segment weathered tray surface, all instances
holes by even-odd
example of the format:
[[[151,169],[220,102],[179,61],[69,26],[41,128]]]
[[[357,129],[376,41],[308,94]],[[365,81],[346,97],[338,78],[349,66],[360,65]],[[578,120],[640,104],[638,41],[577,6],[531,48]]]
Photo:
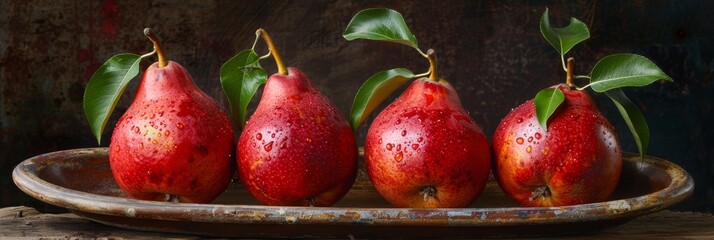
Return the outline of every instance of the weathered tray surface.
[[[671,206],[691,195],[694,185],[690,175],[673,163],[649,156],[642,160],[632,154],[625,154],[620,184],[610,201],[598,203],[561,207],[541,208],[522,208],[506,197],[495,182],[491,181],[477,201],[468,208],[430,209],[393,208],[378,195],[361,169],[357,181],[347,196],[333,207],[325,208],[263,206],[253,199],[239,183],[233,183],[213,204],[195,204],[152,202],[125,198],[112,177],[108,162],[106,147],[68,150],[39,155],[24,161],[14,169],[13,178],[18,187],[30,195],[45,202],[65,208],[85,218],[109,225],[133,229],[197,234],[211,236],[252,237],[417,237],[421,238],[543,236],[591,232],[621,224],[639,216]]]

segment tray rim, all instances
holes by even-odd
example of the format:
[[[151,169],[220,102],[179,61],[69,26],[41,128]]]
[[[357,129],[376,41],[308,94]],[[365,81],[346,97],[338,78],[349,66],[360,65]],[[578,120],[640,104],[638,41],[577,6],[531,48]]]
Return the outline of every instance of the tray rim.
[[[644,159],[624,156],[635,154],[623,152],[623,161],[641,162],[663,169],[671,180],[670,184],[661,190],[637,197],[594,203],[556,207],[459,208],[382,208],[340,207],[303,207],[227,204],[201,204],[156,202],[101,195],[70,189],[47,182],[36,175],[37,161],[54,156],[73,154],[106,153],[108,148],[78,148],[45,153],[26,159],[15,167],[12,174],[13,181],[22,191],[35,198],[47,203],[75,211],[111,216],[147,219],[216,223],[253,224],[365,225],[402,226],[472,226],[476,227],[526,225],[533,225],[597,221],[611,219],[632,218],[660,210],[682,201],[692,194],[694,187],[693,178],[683,169],[670,161],[646,155]],[[590,214],[603,208],[607,208],[609,214]],[[666,201],[654,202],[647,199],[666,199]]]

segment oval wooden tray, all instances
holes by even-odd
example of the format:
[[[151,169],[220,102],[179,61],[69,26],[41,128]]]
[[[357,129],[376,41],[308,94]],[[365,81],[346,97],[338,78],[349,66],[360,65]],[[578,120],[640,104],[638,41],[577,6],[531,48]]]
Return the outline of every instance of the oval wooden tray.
[[[692,193],[695,184],[689,174],[678,166],[668,161],[648,156],[642,159],[630,153],[625,153],[621,180],[617,189],[608,202],[559,207],[531,208],[519,207],[503,193],[494,181],[490,181],[479,199],[470,208],[427,209],[393,208],[376,193],[362,167],[352,190],[332,208],[263,206],[253,199],[239,183],[234,183],[212,204],[167,203],[127,199],[115,183],[109,167],[106,147],[59,151],[36,156],[22,162],[13,170],[13,179],[19,188],[33,197],[45,202],[65,208],[85,218],[108,225],[132,229],[228,237],[327,237],[346,238],[350,236],[361,238],[384,237],[416,237],[420,238],[546,236],[592,232],[624,223],[638,216],[657,211],[682,201]]]

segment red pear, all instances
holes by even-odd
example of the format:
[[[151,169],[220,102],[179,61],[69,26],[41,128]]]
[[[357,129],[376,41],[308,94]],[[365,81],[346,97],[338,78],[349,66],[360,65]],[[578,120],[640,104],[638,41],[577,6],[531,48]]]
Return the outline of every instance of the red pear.
[[[234,132],[229,118],[208,95],[198,89],[190,75],[182,66],[175,62],[165,60],[161,52],[157,51],[159,55],[159,62],[152,64],[144,73],[132,104],[119,120],[113,132],[109,149],[109,160],[114,177],[120,187],[129,197],[148,200],[168,200],[184,202],[206,203],[210,202],[223,192],[230,182],[234,171],[232,156],[234,145]]]
[[[260,103],[243,130],[238,143],[238,166],[241,179],[252,195],[265,204],[270,205],[295,205],[328,206],[332,205],[344,196],[354,183],[357,169],[357,151],[355,138],[352,130],[336,106],[320,93],[303,72],[295,68],[287,68],[287,75],[276,73],[267,80]]]
[[[600,112],[593,101],[586,92],[573,89],[566,84],[553,86],[563,91],[565,97],[564,101],[550,117],[548,123],[548,131],[543,130],[537,120],[533,100],[528,101],[513,110],[502,120],[495,133],[493,140],[493,148],[495,159],[495,174],[499,184],[506,194],[524,206],[561,206],[605,201],[615,189],[620,175],[622,162],[620,144],[614,128]]]
[[[484,188],[490,172],[490,150],[485,136],[480,126],[473,121],[461,105],[458,95],[451,85],[444,80],[434,81],[427,78],[414,80],[405,92],[379,114],[370,126],[365,145],[366,166],[371,180],[378,192],[395,207],[467,207],[478,197]]]

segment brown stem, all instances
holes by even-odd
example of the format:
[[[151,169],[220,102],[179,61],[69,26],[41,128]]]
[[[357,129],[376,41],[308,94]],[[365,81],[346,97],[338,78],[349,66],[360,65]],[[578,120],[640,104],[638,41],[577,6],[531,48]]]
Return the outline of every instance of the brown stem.
[[[572,82],[573,78],[573,72],[574,58],[570,57],[567,59],[566,76],[566,84],[568,87],[572,87],[573,86]]]
[[[178,203],[180,202],[179,196],[172,194],[166,194],[165,198],[165,202]]]
[[[163,67],[167,66],[168,62],[166,59],[161,47],[158,36],[149,28],[145,28],[144,31],[145,36],[146,36],[153,42],[154,48],[157,54],[158,60],[158,67],[162,68]]]
[[[549,189],[548,186],[541,186],[537,188],[532,192],[532,196],[528,200],[532,202],[541,197],[549,197],[551,194]]]
[[[308,206],[313,207],[316,205],[316,199],[313,197],[310,198],[306,200],[306,201],[308,205]]]
[[[433,81],[438,81],[437,68],[437,59],[435,53],[436,52],[432,49],[428,49],[427,52],[427,57],[429,61],[430,65],[429,72],[430,70],[430,74],[429,79]]]
[[[278,73],[279,73],[283,75],[288,75],[287,69],[286,69],[278,52],[275,48],[273,41],[265,30],[261,28],[260,28],[255,32],[261,36],[268,46],[269,50],[271,53],[276,63],[276,65],[278,69]]]
[[[436,189],[432,186],[426,186],[422,188],[421,188],[419,192],[419,194],[423,195],[423,199],[425,203],[426,202],[436,194]]]

